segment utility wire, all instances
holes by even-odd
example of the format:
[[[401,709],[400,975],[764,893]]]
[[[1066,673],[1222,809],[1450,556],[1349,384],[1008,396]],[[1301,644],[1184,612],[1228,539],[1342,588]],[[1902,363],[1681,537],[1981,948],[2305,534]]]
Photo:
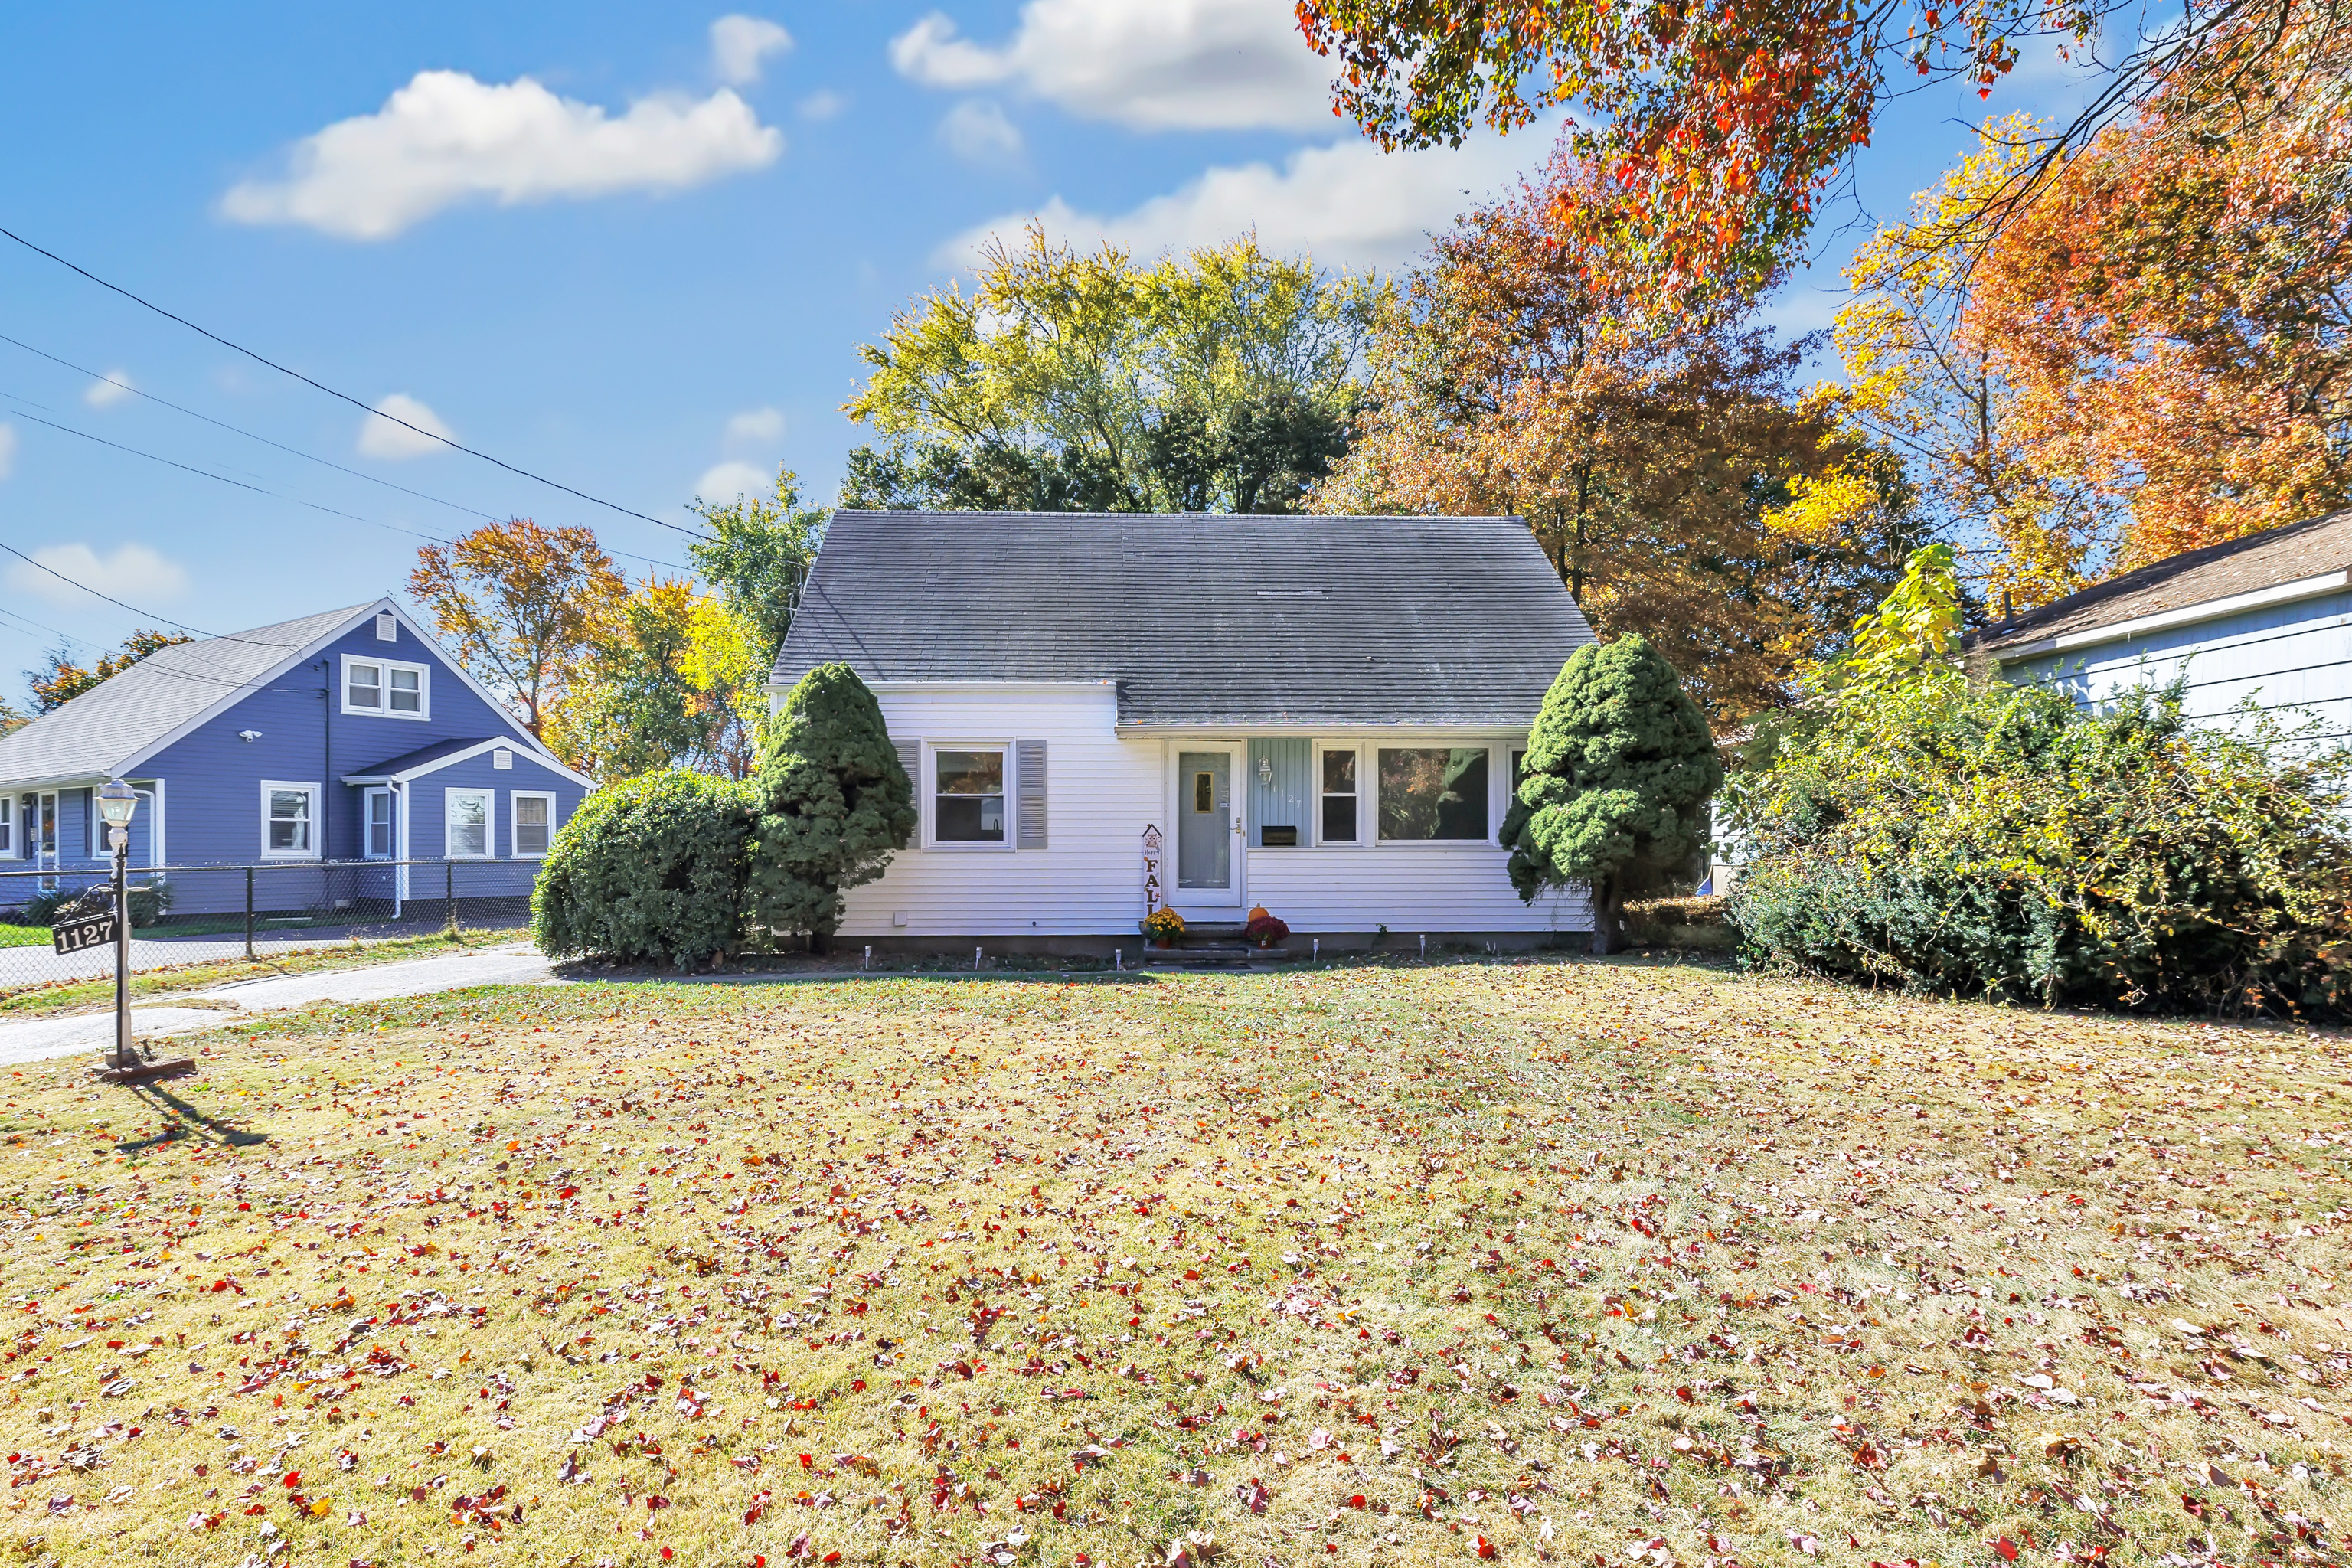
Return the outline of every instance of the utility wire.
[[[691,537],[707,537],[697,531],[646,514],[520,468],[433,431],[417,426],[217,334],[80,267],[2,226],[0,235],[92,282],[228,349],[373,416],[383,418],[430,439],[510,472],[609,510]]]
[[[436,497],[296,448],[171,401],[121,380],[78,364],[1,332],[0,341],[56,364],[196,419],[352,477],[494,522],[505,520],[474,507]]]
[[[446,544],[455,542],[444,537],[389,523],[269,489],[255,484],[134,447],[35,415],[22,412],[20,407],[17,416],[100,445],[186,472],[209,479],[258,494],[283,500],[292,504],[336,517],[362,523],[436,543]],[[688,571],[692,569],[670,563],[625,551],[614,551],[618,553],[655,565],[679,571]],[[305,458],[310,455],[255,435],[252,438]],[[0,392],[0,397],[16,403],[37,407],[42,406],[16,395]],[[197,413],[194,416],[242,435],[251,435]],[[310,460],[320,462],[331,468],[341,467],[326,459],[314,458]],[[488,513],[472,512],[473,515],[485,517],[494,522],[501,521]],[[407,491],[428,500],[438,500],[429,496],[423,496],[422,492]],[[174,409],[179,406],[159,398],[154,400]],[[458,503],[443,501],[438,503],[457,508]],[[472,511],[472,509],[459,507],[458,510]],[[14,339],[0,340],[15,342]],[[395,489],[404,489],[404,487],[392,486]],[[344,472],[355,472],[345,468]],[[54,356],[42,355],[47,359]],[[110,384],[123,384],[118,382]],[[360,475],[363,479],[369,476]]]

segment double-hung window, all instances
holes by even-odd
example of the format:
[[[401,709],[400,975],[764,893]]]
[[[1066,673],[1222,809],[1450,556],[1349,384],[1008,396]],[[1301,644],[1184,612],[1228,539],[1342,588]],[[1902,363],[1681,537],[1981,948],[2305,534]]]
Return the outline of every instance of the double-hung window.
[[[343,661],[343,712],[352,714],[420,720],[429,717],[429,668],[422,665],[346,657]]]
[[[0,797],[0,856],[15,857],[16,853],[15,842],[15,800],[11,797]]]
[[[1485,840],[1489,835],[1489,752],[1485,746],[1378,749],[1379,835],[1381,840],[1396,842]]]
[[[451,787],[446,791],[446,856],[449,858],[491,858],[494,793],[488,789]]]
[[[299,859],[319,858],[317,822],[321,786],[315,783],[263,781],[260,786],[262,859]]]
[[[554,822],[556,797],[552,792],[515,791],[510,793],[511,857],[518,858],[544,858],[549,850]]]
[[[363,830],[363,855],[365,858],[381,860],[394,858],[395,817],[393,792],[387,788],[372,788],[364,791]]]
[[[1318,821],[1318,843],[1325,845],[1353,845],[1360,840],[1360,752],[1351,748],[1324,750],[1318,759],[1319,809]]]
[[[999,746],[934,750],[933,753],[932,836],[934,843],[1003,845],[1006,841],[1005,813],[1007,747]]]

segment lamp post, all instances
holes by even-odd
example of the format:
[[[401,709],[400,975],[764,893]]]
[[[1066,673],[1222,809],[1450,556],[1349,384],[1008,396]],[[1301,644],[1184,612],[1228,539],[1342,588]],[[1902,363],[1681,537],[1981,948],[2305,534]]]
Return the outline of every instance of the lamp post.
[[[131,960],[131,914],[128,903],[127,871],[131,824],[138,805],[136,791],[120,779],[113,779],[97,792],[98,808],[108,827],[112,858],[112,880],[116,921],[115,1007],[116,1018],[114,1067],[119,1070],[133,1069],[138,1064],[133,1049],[129,999],[128,974]]]

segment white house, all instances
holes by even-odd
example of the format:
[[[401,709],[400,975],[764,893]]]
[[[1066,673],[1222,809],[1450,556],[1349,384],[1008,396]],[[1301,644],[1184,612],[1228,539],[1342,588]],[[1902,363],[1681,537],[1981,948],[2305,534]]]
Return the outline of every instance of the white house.
[[[2134,686],[2181,681],[2183,713],[2207,722],[2235,722],[2242,710],[2267,711],[2315,743],[2340,744],[2352,736],[2352,510],[2275,529],[2165,560],[1995,625],[1971,644],[2011,681],[2054,686],[2085,703],[2105,700]]]
[[[1573,891],[1523,903],[1511,889],[1496,837],[1528,730],[1561,664],[1593,634],[1527,528],[1509,518],[843,512],[833,518],[772,679],[775,700],[818,663],[846,662],[873,688],[919,796],[919,831],[880,879],[850,892],[841,939],[922,948],[966,939],[1003,951],[1108,947],[1161,901],[1196,926],[1232,926],[1262,905],[1304,939],[1488,940],[1523,946],[1590,928],[1587,900]]]

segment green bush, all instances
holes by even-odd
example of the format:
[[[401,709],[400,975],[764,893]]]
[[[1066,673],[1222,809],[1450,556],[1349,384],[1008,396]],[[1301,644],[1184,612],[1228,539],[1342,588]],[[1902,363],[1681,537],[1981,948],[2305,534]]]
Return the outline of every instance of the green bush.
[[[2339,1018],[2352,1005],[2352,837],[2347,830],[2347,762],[2246,714],[2233,729],[2185,722],[2175,692],[2140,692],[2095,712],[2053,689],[1953,680],[1852,689],[1751,743],[1760,762],[1735,777],[1728,816],[1752,857],[1731,897],[1731,915],[1748,960],[1949,994],[2143,1009]]]
[[[551,957],[592,955],[622,962],[672,963],[683,968],[709,962],[741,946],[744,844],[753,812],[753,798],[745,786],[673,768],[593,792],[557,835],[532,891],[532,931],[539,949]]]
[[[1519,781],[1497,838],[1510,852],[1507,872],[1522,900],[1530,901],[1546,888],[1580,882],[1590,889],[1592,907],[1592,952],[1605,955],[1623,943],[1623,904],[1629,896],[1661,890],[1705,851],[1706,804],[1722,783],[1723,772],[1703,714],[1666,660],[1637,635],[1577,649],[1551,684],[1530,733]]]
[[[843,890],[880,878],[894,850],[906,847],[918,822],[912,786],[888,735],[877,700],[850,666],[831,662],[814,668],[795,685],[766,728],[754,785],[757,814],[749,845],[748,890],[751,917],[755,927],[772,936],[806,933],[814,951],[825,951],[845,910]]]

